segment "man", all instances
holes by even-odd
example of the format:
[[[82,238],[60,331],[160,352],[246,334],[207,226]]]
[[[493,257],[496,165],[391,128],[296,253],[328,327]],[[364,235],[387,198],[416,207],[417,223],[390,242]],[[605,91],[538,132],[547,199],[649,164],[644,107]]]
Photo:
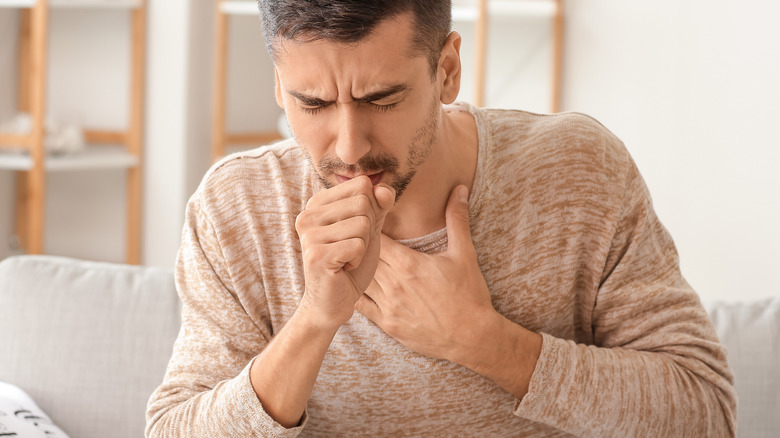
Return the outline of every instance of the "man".
[[[734,436],[735,425],[733,378],[723,350],[697,297],[680,275],[674,244],[654,214],[644,183],[622,144],[598,123],[582,115],[539,116],[519,111],[482,110],[454,102],[460,85],[460,36],[450,32],[449,1],[333,1],[279,0],[260,2],[267,41],[276,69],[276,100],[285,109],[295,139],[225,159],[210,170],[189,204],[177,269],[177,285],[183,304],[183,325],[164,382],[150,398],[147,436],[471,436]]]

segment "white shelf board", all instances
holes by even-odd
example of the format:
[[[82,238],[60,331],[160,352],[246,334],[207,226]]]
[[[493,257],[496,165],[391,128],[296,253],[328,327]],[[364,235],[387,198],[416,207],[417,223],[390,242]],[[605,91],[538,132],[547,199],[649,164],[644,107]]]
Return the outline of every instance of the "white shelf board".
[[[123,146],[92,145],[87,147],[82,151],[70,154],[56,155],[46,155],[44,168],[48,171],[68,171],[114,169],[126,169],[134,167],[140,163],[138,157],[128,153]],[[33,162],[29,153],[0,150],[0,169],[25,171],[33,169]]]
[[[233,0],[231,1],[222,1],[220,4],[220,11],[225,14],[234,15],[252,15],[259,16],[259,13],[257,1],[249,0]]]
[[[488,9],[489,13],[492,18],[513,18],[517,17],[540,18],[551,18],[555,15],[557,7],[553,0],[488,0]],[[457,1],[453,2],[452,16],[453,21],[460,21],[465,22],[472,21],[476,21],[478,17],[478,7],[476,1],[473,0],[469,1]]]
[[[135,9],[141,7],[142,0],[49,0],[49,6],[52,8],[102,8]],[[0,0],[0,8],[31,8],[36,4],[36,0]]]
[[[30,7],[34,5],[34,0],[0,0],[0,7],[7,8],[26,8]]]

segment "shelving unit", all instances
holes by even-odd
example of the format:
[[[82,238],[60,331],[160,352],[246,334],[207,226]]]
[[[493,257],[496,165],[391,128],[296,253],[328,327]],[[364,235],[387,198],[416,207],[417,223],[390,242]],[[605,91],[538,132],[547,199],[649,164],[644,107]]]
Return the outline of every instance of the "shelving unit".
[[[490,21],[494,19],[508,20],[518,17],[552,20],[552,37],[553,48],[551,56],[551,83],[550,112],[555,113],[560,111],[560,102],[563,54],[564,26],[564,15],[563,0],[454,0],[453,5],[453,21],[475,22],[476,37],[475,42],[475,90],[474,105],[481,107],[485,105],[485,80],[487,67],[488,27]]]
[[[46,188],[46,176],[49,171],[82,171],[98,169],[121,169],[127,171],[127,210],[126,261],[137,265],[140,260],[143,108],[145,57],[146,9],[144,0],[0,0],[0,8],[20,8],[20,19],[18,49],[18,111],[30,113],[32,120],[32,130],[26,135],[15,135],[0,133],[0,169],[17,171],[16,219],[16,233],[24,250],[30,254],[39,254],[44,252],[44,235]],[[44,121],[46,113],[49,13],[51,8],[98,8],[127,9],[131,15],[130,111],[126,129],[121,131],[85,130],[84,135],[88,147],[82,152],[59,156],[47,155],[44,144]]]
[[[452,21],[473,22],[476,30],[475,53],[475,95],[473,103],[477,106],[484,106],[487,49],[488,41],[487,34],[490,19],[509,20],[519,17],[552,20],[552,29],[553,52],[551,56],[552,71],[551,82],[550,112],[559,112],[562,69],[563,47],[563,0],[453,0]],[[240,135],[226,133],[226,88],[229,17],[233,15],[258,15],[257,2],[253,0],[216,0],[216,27],[214,101],[212,131],[212,160],[216,161],[225,155],[225,146],[235,144],[261,144],[270,142],[281,138],[277,132],[262,132],[239,134]]]
[[[257,2],[252,0],[216,0],[215,23],[215,52],[214,56],[215,70],[213,97],[214,98],[212,120],[212,146],[211,151],[212,161],[216,161],[225,156],[226,148],[232,145],[266,144],[283,138],[277,131],[263,131],[239,133],[228,133],[226,126],[227,98],[227,73],[230,17],[238,15],[258,15]]]

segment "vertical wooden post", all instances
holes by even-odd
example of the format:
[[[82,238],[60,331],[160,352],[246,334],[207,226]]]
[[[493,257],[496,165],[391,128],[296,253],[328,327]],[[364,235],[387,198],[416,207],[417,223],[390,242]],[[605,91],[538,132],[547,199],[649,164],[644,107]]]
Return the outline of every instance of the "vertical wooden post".
[[[228,48],[228,19],[227,14],[222,13],[221,8],[222,0],[216,0],[215,19],[215,35],[214,58],[215,71],[213,97],[214,101],[212,119],[212,162],[215,162],[225,155],[226,121],[226,114],[227,66],[228,58],[227,54]]]
[[[46,72],[46,64],[48,40],[48,5],[46,0],[38,0],[30,12],[30,63],[29,78],[30,112],[33,123],[31,136],[30,152],[34,167],[27,173],[26,197],[27,201],[27,235],[25,239],[26,249],[29,254],[41,254],[44,249],[44,243],[45,187],[46,183],[45,164],[44,126],[47,77]]]
[[[31,12],[30,8],[24,8],[20,10],[19,21],[17,63],[18,68],[17,80],[18,86],[17,107],[20,112],[30,113],[32,108],[30,84],[31,66],[30,50],[31,46]],[[23,171],[16,171],[15,233],[22,248],[29,248],[28,236],[29,232],[28,219],[30,217],[27,199],[28,189],[28,173]],[[29,135],[25,146],[30,149]]]
[[[486,69],[487,49],[488,17],[489,13],[487,0],[478,0],[478,13],[475,30],[475,87],[474,104],[478,107],[483,107],[485,104],[485,85]]]
[[[561,99],[561,89],[563,69],[564,33],[564,21],[563,0],[556,0],[556,9],[553,21],[553,46],[552,75],[552,81],[551,112],[556,113],[560,111]]]
[[[132,11],[131,52],[130,116],[126,146],[129,152],[137,158],[137,164],[127,170],[127,223],[126,258],[128,264],[139,264],[141,259],[142,207],[143,181],[143,148],[144,122],[143,117],[144,111],[145,79],[146,11],[146,4],[144,0],[139,7]]]

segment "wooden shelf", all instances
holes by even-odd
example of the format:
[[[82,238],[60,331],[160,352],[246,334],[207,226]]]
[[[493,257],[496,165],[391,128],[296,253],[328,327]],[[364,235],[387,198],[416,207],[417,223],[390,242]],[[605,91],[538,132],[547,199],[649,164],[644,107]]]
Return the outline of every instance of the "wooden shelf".
[[[47,155],[44,159],[44,170],[49,171],[71,171],[113,169],[129,169],[137,166],[141,163],[138,157],[127,152],[126,148],[122,146],[96,145],[90,145],[85,150],[69,154],[57,155]],[[32,157],[27,152],[1,151],[0,156],[0,169],[22,171],[31,171],[34,165]]]
[[[50,171],[78,171],[104,169],[118,169],[126,173],[127,186],[125,195],[127,207],[126,238],[127,263],[140,263],[142,188],[143,117],[145,80],[146,26],[146,0],[0,0],[0,8],[20,7],[17,49],[18,84],[17,111],[31,114],[31,131],[25,135],[0,132],[0,169],[14,171],[16,175],[15,233],[25,251],[30,254],[44,254],[46,211],[46,177]],[[119,131],[83,130],[87,148],[77,153],[57,155],[46,154],[44,121],[47,111],[47,84],[50,29],[49,16],[53,8],[117,9],[127,11],[131,19],[130,36],[129,115],[125,129]]]
[[[89,8],[98,9],[102,8],[113,9],[136,9],[142,6],[142,0],[48,0],[48,6],[52,8]],[[36,0],[0,0],[0,8],[31,8],[36,4]]]

